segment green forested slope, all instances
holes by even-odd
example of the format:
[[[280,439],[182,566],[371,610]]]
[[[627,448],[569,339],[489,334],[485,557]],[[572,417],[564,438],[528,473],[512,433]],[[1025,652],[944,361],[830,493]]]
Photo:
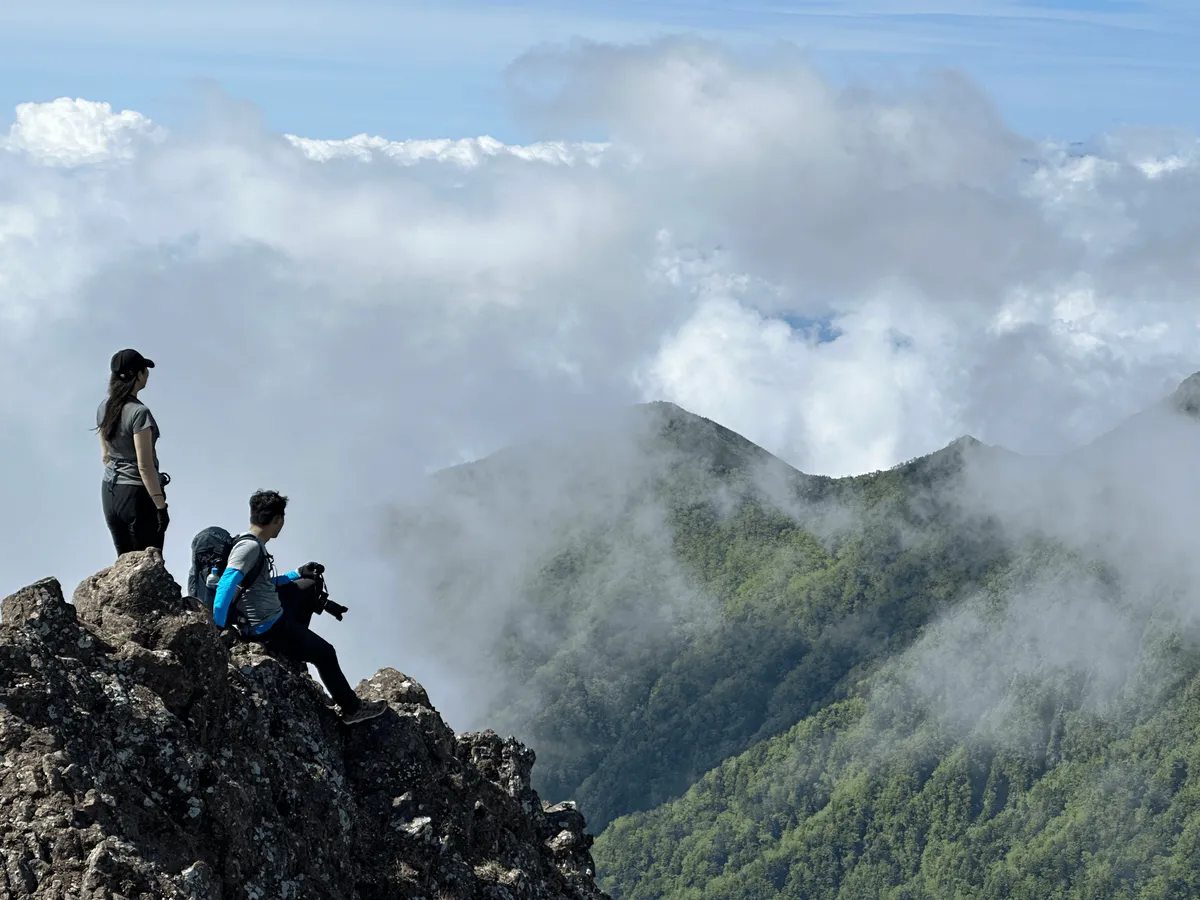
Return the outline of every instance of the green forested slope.
[[[722,527],[696,528],[707,540],[693,540],[688,549],[696,553],[725,541],[731,549],[712,564],[714,581],[744,565],[754,573],[725,594],[717,623],[676,644],[661,643],[637,661],[602,655],[585,671],[578,669],[576,654],[556,653],[529,674],[540,690],[538,710],[522,724],[538,751],[547,795],[574,796],[599,823],[620,811],[647,808],[677,794],[715,763],[784,728],[843,693],[843,681],[877,657],[904,646],[935,606],[980,570],[983,560],[947,538],[917,552],[899,550],[883,538],[860,538],[828,554],[809,536],[750,507]],[[585,739],[586,755],[576,755],[546,737]],[[770,533],[754,540],[746,534]]]
[[[984,522],[969,522],[937,497],[940,486],[954,479],[968,444],[896,470],[854,479],[821,479],[789,474],[786,511],[756,483],[753,468],[722,464],[717,452],[695,453],[705,438],[697,421],[676,418],[674,437],[692,452],[655,476],[622,516],[579,534],[570,547],[553,555],[524,588],[528,604],[507,632],[504,657],[518,695],[501,698],[487,719],[495,727],[522,735],[538,751],[538,790],[578,801],[596,830],[617,815],[653,807],[680,794],[708,769],[835,701],[880,660],[906,647],[933,613],[1004,560],[999,542]],[[692,598],[675,623],[646,623],[639,618],[646,607],[656,608],[673,580]],[[665,545],[640,532],[637,519],[649,507],[660,511],[652,529]],[[822,518],[832,511],[840,518],[833,525]]]
[[[520,448],[449,474],[472,505],[443,536],[471,521],[477,534],[495,534],[495,524],[535,523],[536,540],[514,538],[480,562],[474,575],[443,579],[446,601],[467,608],[481,593],[507,591],[508,603],[489,645],[506,678],[485,719],[519,735],[538,751],[537,780],[543,795],[575,798],[600,836],[595,855],[604,884],[618,898],[1200,897],[1197,876],[1200,654],[1194,644],[1196,557],[1181,528],[1200,505],[1190,461],[1200,449],[1192,404],[1200,376],[1163,402],[1064,462],[1018,458],[967,439],[896,469],[844,480],[801,475],[725,428],[663,404],[645,408],[633,443],[560,445],[534,457]],[[446,540],[452,559],[479,559],[479,546]],[[497,484],[511,496],[496,503]]]
[[[993,579],[971,605],[972,629],[947,628],[889,662],[842,699],[706,774],[682,799],[615,821],[597,842],[596,859],[606,889],[619,898],[987,898],[1183,898],[1200,896],[1200,650],[1181,637],[1181,623],[1170,615],[1136,612],[1120,600],[1125,589],[1104,568],[1043,547]],[[1066,578],[1087,582],[1100,610],[1123,611],[1139,646],[1125,664],[1101,657],[1029,666],[1020,650],[1029,633],[1012,624],[1014,588],[1032,588],[1045,577],[1056,591]],[[1005,652],[976,662],[965,655],[985,631]],[[956,664],[938,678],[938,657]]]

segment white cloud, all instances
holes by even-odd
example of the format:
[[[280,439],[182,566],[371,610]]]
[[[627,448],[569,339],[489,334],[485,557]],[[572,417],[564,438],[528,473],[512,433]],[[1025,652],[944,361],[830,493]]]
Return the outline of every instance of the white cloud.
[[[246,106],[224,101],[169,132],[138,114],[79,99],[21,106],[0,157],[0,278],[7,471],[0,499],[22,524],[0,552],[0,565],[13,586],[55,572],[70,584],[106,563],[110,553],[99,511],[97,441],[88,432],[113,350],[133,345],[160,361],[146,398],[163,423],[162,464],[175,477],[169,561],[182,578],[190,534],[213,521],[236,524],[250,490],[271,484],[293,495],[296,506],[280,553],[327,560],[353,614],[336,627],[355,676],[421,650],[421,636],[376,627],[407,602],[372,549],[371,511],[430,469],[611,405],[661,397],[723,422],[808,470],[836,474],[879,468],[934,449],[965,432],[1024,451],[1056,450],[1089,439],[1199,367],[1196,140],[1173,135],[1126,132],[1080,156],[1010,134],[978,92],[957,77],[877,90],[833,87],[788,54],[746,63],[709,44],[671,41],[646,46],[540,51],[513,68],[517,105],[551,139],[519,148],[482,138],[394,142],[360,135],[340,141],[272,134]],[[821,320],[841,335],[821,344],[783,318]],[[609,138],[597,144],[558,140],[579,125]]]
[[[912,333],[922,311],[901,297],[885,297],[835,320],[843,334],[832,342],[818,343],[810,330],[798,331],[781,319],[766,317],[729,297],[708,298],[681,330],[669,337],[640,380],[646,399],[666,396],[760,442],[806,472],[854,474],[881,469],[952,441],[956,410],[945,408],[953,388],[930,367],[938,364],[937,354],[924,351],[946,326],[933,320],[921,322],[921,343],[900,339],[899,324]]]
[[[0,141],[0,148],[12,151],[23,151],[33,160],[41,164],[70,166],[116,159],[132,159],[139,140],[161,140],[166,132],[139,113],[127,109],[114,114],[109,103],[63,97],[47,103],[21,103],[16,108],[16,119],[10,128],[7,139]]]
[[[508,145],[488,136],[457,139],[413,139],[402,141],[390,141],[383,137],[360,134],[351,138],[335,140],[319,140],[290,135],[283,136],[311,159],[319,161],[347,158],[368,162],[380,157],[405,165],[412,165],[423,161],[450,162],[466,166],[476,165],[485,158],[504,155],[523,160],[572,166],[578,164],[596,165],[607,144],[599,142],[581,142],[547,141],[528,146]]]

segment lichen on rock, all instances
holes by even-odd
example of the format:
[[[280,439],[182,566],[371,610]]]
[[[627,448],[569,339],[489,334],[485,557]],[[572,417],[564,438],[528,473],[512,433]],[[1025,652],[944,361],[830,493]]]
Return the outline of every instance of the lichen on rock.
[[[600,900],[606,896],[597,888],[583,816],[570,804],[546,805],[532,788],[533,751],[493,732],[456,735],[440,717],[423,687],[401,672],[386,668],[356,688],[361,697],[386,699],[390,709],[380,718],[350,728],[340,722],[327,695],[301,664],[274,658],[258,645],[225,646],[205,609],[181,592],[155,551],[131,553],[81,584],[68,604],[56,579],[43,579],[0,603],[0,897],[76,900],[169,898],[173,900],[476,898]]]

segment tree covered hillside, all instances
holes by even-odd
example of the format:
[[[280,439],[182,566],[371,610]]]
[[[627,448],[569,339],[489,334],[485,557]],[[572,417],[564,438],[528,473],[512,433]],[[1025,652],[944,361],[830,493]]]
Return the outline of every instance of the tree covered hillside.
[[[710,771],[682,799],[615,821],[597,842],[596,859],[605,889],[619,898],[712,898],[718,900],[852,898],[1188,898],[1200,896],[1200,648],[1177,616],[1125,613],[1137,652],[1114,663],[1113,655],[1063,652],[1058,663],[1049,644],[1039,665],[1024,657],[1032,629],[1013,628],[1013,574],[993,580],[959,618],[939,627],[838,701]],[[1086,584],[1104,612],[1116,614],[1124,586],[1059,552],[1023,558],[1021,578],[1050,605]],[[1080,639],[1064,630],[1055,637],[1064,643]]]
[[[490,659],[507,675],[485,718],[491,726],[522,736],[538,753],[539,791],[576,799],[597,828],[617,816],[676,798],[712,767],[842,698],[883,659],[909,645],[934,613],[1006,560],[992,522],[964,517],[942,494],[961,474],[964,458],[990,451],[967,438],[935,455],[887,472],[841,480],[802,475],[731,431],[665,403],[635,409],[630,427],[543,449],[520,448],[441,475],[446,486],[437,511],[406,532],[437,536],[442,552],[457,562],[438,566],[439,608],[480,615],[478,597],[509,597],[491,629]],[[494,553],[481,552],[484,541],[499,542]]]
[[[661,560],[597,585],[620,544],[617,535],[601,536],[553,557],[528,587],[534,609],[563,617],[561,641],[529,642],[517,626],[507,632],[506,660],[521,686],[519,700],[492,713],[503,728],[525,735],[538,750],[545,790],[576,798],[598,826],[624,812],[650,808],[677,795],[718,762],[786,729],[805,716],[838,699],[880,659],[906,646],[939,607],[984,576],[1001,557],[986,531],[960,531],[914,514],[901,473],[853,484],[841,499],[861,502],[860,517],[825,541],[784,512],[749,494],[724,512],[707,499],[673,495],[670,483],[661,487],[675,562],[685,580],[711,600],[707,619],[690,622],[665,640],[648,641],[612,628],[613,619],[628,616],[636,622],[638,604],[655,593]],[[833,501],[829,484],[815,488]]]
[[[788,730],[711,769],[681,799],[614,821],[597,844],[597,863],[607,889],[620,898],[1122,898],[1190,898],[1200,894],[1200,573],[1192,523],[1200,498],[1194,462],[1200,452],[1200,380],[1193,375],[1173,395],[1063,458],[1031,460],[1000,454],[975,457],[955,486],[961,505],[996,523],[1006,549],[975,590],[963,591],[919,628],[915,640],[883,657],[839,699],[810,713]]]
[[[596,845],[604,888],[621,898],[895,897],[1183,897],[1191,894],[1195,792],[1200,561],[1191,534],[1200,499],[1199,379],[1193,376],[1167,399],[1064,458],[1026,458],[964,438],[940,451],[887,471],[842,480],[803,475],[727,429],[664,403],[639,407],[622,423],[507,452],[440,475],[438,502],[424,511],[421,533],[436,536],[444,558],[425,550],[440,611],[488,619],[476,632],[494,682],[486,719],[536,748],[543,792],[576,798],[592,823],[609,826]]]

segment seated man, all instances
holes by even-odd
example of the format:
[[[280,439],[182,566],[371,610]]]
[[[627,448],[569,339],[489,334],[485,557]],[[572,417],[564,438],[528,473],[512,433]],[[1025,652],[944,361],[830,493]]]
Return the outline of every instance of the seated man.
[[[280,533],[284,523],[287,498],[274,491],[258,491],[250,499],[250,524],[247,532],[238,535],[218,584],[213,604],[213,618],[218,627],[225,628],[236,604],[247,623],[251,638],[286,656],[315,665],[323,682],[340,709],[342,722],[356,723],[378,716],[387,708],[384,700],[363,702],[353,691],[341,670],[334,647],[308,628],[312,615],[327,609],[340,620],[346,608],[330,602],[317,580],[323,568],[315,563],[308,563],[299,570],[280,575],[274,573],[273,559],[264,545]]]

